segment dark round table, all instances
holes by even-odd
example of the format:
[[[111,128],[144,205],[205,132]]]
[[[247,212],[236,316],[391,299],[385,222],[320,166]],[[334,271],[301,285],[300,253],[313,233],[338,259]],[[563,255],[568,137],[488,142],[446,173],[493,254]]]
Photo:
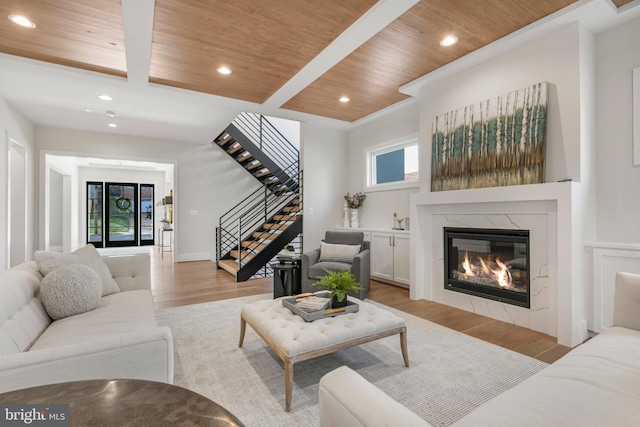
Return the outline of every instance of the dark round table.
[[[70,426],[244,426],[237,418],[224,408],[206,397],[184,388],[164,383],[142,380],[121,379],[117,380],[90,380],[39,386],[0,394],[0,404],[70,404]]]

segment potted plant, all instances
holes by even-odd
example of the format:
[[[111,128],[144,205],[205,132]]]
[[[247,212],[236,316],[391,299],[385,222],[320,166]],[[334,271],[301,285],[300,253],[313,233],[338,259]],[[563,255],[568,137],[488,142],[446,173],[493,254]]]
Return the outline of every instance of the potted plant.
[[[324,288],[331,292],[332,302],[332,308],[343,307],[347,305],[347,293],[352,290],[355,291],[364,290],[357,281],[353,273],[349,270],[331,271],[333,270],[323,269],[327,274],[319,277],[317,282],[312,285]]]

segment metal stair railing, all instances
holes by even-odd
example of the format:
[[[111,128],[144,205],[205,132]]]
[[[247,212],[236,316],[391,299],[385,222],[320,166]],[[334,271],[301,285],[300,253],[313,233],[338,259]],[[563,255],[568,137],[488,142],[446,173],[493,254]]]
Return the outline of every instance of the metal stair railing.
[[[281,184],[280,191],[273,191],[267,185],[263,185],[219,218],[219,225],[216,229],[216,263],[230,254],[232,250],[238,250],[238,268],[241,268],[247,257],[241,243],[249,238],[256,232],[264,233],[263,236],[275,234],[280,230],[274,229],[263,229],[263,225],[268,222],[285,207],[290,204],[297,198],[301,204],[301,186],[302,172],[298,170],[298,160],[284,169],[288,176],[294,177]],[[255,239],[257,241],[263,240],[268,241],[267,239]]]
[[[249,138],[254,145],[255,145],[276,163],[283,171],[295,162],[299,162],[299,150],[285,137],[278,130],[266,117],[253,113],[243,112],[234,119],[233,124]],[[295,175],[287,175],[292,178],[297,175],[297,170]]]

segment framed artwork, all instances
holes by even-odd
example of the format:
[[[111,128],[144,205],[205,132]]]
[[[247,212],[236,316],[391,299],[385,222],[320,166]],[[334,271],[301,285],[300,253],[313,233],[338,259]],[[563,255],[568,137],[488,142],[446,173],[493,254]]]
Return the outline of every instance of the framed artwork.
[[[452,111],[443,114],[434,118],[432,137],[432,160],[431,191],[444,191],[462,189],[529,184],[544,182],[544,172],[547,116],[548,82],[541,82],[534,85]]]

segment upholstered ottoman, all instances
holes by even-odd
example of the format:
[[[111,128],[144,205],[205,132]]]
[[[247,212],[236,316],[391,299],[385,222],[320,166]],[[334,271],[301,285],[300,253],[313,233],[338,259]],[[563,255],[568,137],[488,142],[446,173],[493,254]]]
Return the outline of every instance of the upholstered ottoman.
[[[306,322],[282,305],[282,299],[256,301],[242,307],[239,346],[242,347],[247,322],[284,362],[285,392],[285,410],[290,412],[293,381],[293,366],[295,362],[306,360],[327,354],[350,347],[396,334],[400,335],[401,349],[405,365],[409,366],[405,320],[392,313],[349,296],[350,301],[360,304],[359,311],[321,319],[311,322]]]

